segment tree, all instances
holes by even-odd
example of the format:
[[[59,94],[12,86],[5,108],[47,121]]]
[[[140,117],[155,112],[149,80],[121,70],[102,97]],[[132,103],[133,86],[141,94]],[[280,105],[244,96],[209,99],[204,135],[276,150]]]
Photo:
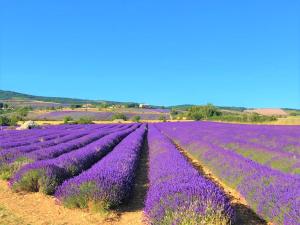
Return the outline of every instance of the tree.
[[[71,104],[70,106],[73,111],[75,108],[81,108],[83,106],[79,104]]]
[[[75,121],[75,123],[80,124],[93,124],[93,122],[91,118],[85,117],[80,117],[79,119]]]
[[[161,122],[166,122],[166,117],[162,115],[159,117],[159,120],[163,121]]]
[[[71,116],[67,116],[65,117],[64,118],[64,124],[67,124],[71,122],[72,120],[73,122],[73,118]]]
[[[22,107],[24,108],[19,108],[17,111],[18,115],[21,117],[26,117],[30,109],[29,107]]]
[[[134,122],[139,122],[141,118],[140,116],[136,115],[137,116],[133,116],[131,120]]]
[[[221,116],[222,114],[215,106],[211,104],[206,104],[208,105],[198,106],[194,106],[189,108],[188,110],[187,117],[190,119],[196,120],[207,119],[211,117]]]
[[[122,119],[122,120],[126,121],[127,119],[126,115],[120,113],[116,113],[118,114],[114,114],[112,117],[112,120]]]
[[[0,125],[3,126],[9,126],[10,124],[10,119],[6,116],[0,116]]]

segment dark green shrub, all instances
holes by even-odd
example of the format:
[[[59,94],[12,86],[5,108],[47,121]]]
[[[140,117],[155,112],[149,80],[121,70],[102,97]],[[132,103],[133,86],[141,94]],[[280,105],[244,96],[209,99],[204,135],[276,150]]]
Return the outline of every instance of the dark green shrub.
[[[187,116],[188,119],[199,120],[203,119],[207,119],[211,117],[214,117],[222,115],[222,114],[216,107],[211,104],[206,104],[208,105],[200,106],[193,106],[188,109]]]
[[[80,117],[79,119],[74,122],[77,124],[93,124],[93,122],[91,118],[85,117]]]
[[[162,115],[158,118],[158,119],[162,121],[162,122],[166,122],[166,117]]]
[[[73,118],[71,116],[67,116],[65,117],[64,118],[64,124],[67,124],[71,122],[72,120],[73,122]]]
[[[11,121],[9,120],[11,119],[6,116],[0,116],[0,125],[3,126],[9,126]]]
[[[127,118],[124,114],[118,113],[116,114],[114,114],[111,119],[114,120],[122,119],[122,120],[126,121],[127,119]]]
[[[134,116],[130,119],[134,122],[139,122],[141,118],[141,117],[137,115],[138,116]]]
[[[70,107],[72,110],[76,108],[81,108],[83,106],[79,104],[71,104]]]

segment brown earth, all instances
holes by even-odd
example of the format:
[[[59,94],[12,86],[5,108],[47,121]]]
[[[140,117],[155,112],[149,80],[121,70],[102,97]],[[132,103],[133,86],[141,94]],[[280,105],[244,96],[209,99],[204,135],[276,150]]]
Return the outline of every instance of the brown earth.
[[[147,171],[148,169],[148,152],[147,143],[145,143],[140,162],[138,167],[135,185],[130,200],[124,204],[119,209],[108,214],[103,214],[77,209],[69,209],[57,203],[54,197],[45,195],[40,193],[13,193],[5,181],[0,181],[0,225],[25,225],[29,224],[34,225],[101,225],[143,225],[143,207],[148,185]],[[233,206],[237,213],[237,218],[234,225],[272,225],[259,217],[247,204],[246,200],[235,190],[222,183],[217,177],[213,175],[209,169],[202,166],[201,162],[192,157],[188,152],[176,145],[178,149],[182,152],[199,172],[220,186],[229,197]]]
[[[92,212],[88,212],[87,210],[73,209],[69,209],[57,203],[54,197],[45,195],[40,193],[18,193],[12,192],[8,186],[7,182],[0,180],[0,225],[82,225],[142,225],[144,201],[147,189],[147,168],[148,164],[147,157],[147,145],[144,146],[137,172],[136,180],[132,196],[129,201],[125,204],[117,211],[113,211],[108,214]]]
[[[236,220],[233,225],[273,225],[272,223],[268,222],[267,222],[261,218],[250,208],[245,199],[241,194],[234,189],[230,187],[223,182],[211,172],[208,168],[203,166],[203,164],[180,146],[178,144],[174,143],[179,150],[191,163],[201,174],[211,180],[221,188],[231,200],[231,204],[233,207],[236,213]]]

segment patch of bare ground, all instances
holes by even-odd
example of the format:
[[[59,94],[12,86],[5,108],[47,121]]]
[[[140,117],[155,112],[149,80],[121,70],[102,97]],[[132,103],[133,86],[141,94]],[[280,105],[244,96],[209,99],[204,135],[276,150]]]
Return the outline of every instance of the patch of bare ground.
[[[231,200],[231,204],[233,207],[236,213],[236,220],[233,225],[273,225],[273,224],[264,220],[251,209],[248,205],[244,197],[238,192],[234,189],[228,186],[217,177],[207,168],[203,166],[203,164],[180,146],[171,140],[176,146],[179,151],[183,154],[200,173],[206,177],[211,180],[221,188]]]
[[[90,212],[88,210],[74,209],[69,209],[57,203],[54,197],[45,195],[40,193],[18,193],[12,192],[5,181],[0,181],[0,225],[80,225],[139,225],[143,224],[143,213],[144,201],[147,190],[148,181],[147,177],[148,161],[148,152],[146,140],[141,154],[141,158],[138,167],[132,195],[129,200],[121,206],[119,210],[110,212],[106,214],[102,213]]]
[[[258,109],[246,110],[243,112],[253,113],[257,113],[262,115],[273,116],[271,115],[280,116],[286,116],[289,114],[282,109],[278,108],[256,108]]]
[[[55,198],[51,196],[47,196],[40,193],[18,193],[12,192],[5,181],[0,181],[0,225],[24,225],[28,224],[35,225],[79,225],[86,224],[95,225],[101,224],[105,225],[103,216],[97,214],[91,213],[77,209],[68,209],[60,205],[56,204]]]
[[[57,203],[54,197],[45,195],[40,193],[18,193],[12,192],[5,181],[0,181],[0,225],[49,225],[129,225],[139,225],[143,224],[143,215],[144,201],[147,190],[148,181],[147,177],[148,161],[148,152],[147,143],[145,142],[138,168],[133,192],[129,200],[121,206],[119,210],[104,214],[78,209],[69,209]]]

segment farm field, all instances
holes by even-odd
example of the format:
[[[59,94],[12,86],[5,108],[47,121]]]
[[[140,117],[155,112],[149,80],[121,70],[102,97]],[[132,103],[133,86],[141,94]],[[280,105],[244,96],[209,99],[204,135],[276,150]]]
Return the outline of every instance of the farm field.
[[[135,116],[139,116],[143,120],[158,120],[163,115],[166,119],[170,119],[169,111],[171,110],[163,109],[140,109],[138,108],[134,109],[124,109],[112,110],[114,109],[108,110],[100,111],[96,109],[89,109],[86,112],[85,109],[77,110],[79,109],[73,110],[53,111],[48,112],[42,111],[36,111],[30,112],[27,116],[28,119],[37,120],[63,120],[66,116],[70,116],[74,119],[78,119],[82,117],[87,117],[93,120],[98,121],[107,121],[111,120],[112,116],[116,114],[124,114],[129,120]]]
[[[236,224],[253,224],[296,225],[300,223],[300,126],[253,125],[210,122],[167,122],[163,123],[145,123],[70,125],[53,125],[43,126],[39,129],[23,130],[0,130],[0,137],[0,224],[152,224],[156,225],[179,224]]]

